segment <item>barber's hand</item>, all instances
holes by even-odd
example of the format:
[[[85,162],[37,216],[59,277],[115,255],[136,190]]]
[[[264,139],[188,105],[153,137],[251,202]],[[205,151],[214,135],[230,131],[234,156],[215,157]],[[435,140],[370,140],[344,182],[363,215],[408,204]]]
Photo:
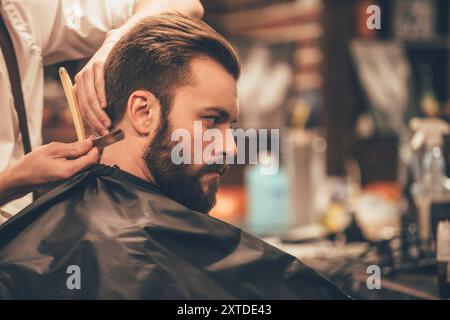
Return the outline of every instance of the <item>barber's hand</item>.
[[[108,116],[104,110],[106,106],[106,101],[104,77],[104,64],[108,55],[115,43],[112,41],[106,41],[80,72],[76,75],[74,88],[75,92],[83,119],[94,132],[100,135],[108,134],[111,122]]]
[[[69,178],[88,166],[98,162],[98,149],[94,147],[92,137],[81,142],[70,143],[68,144],[55,142],[39,147],[28,154],[20,161],[0,173],[0,205],[20,197],[40,187],[50,183]]]
[[[200,0],[168,0],[164,1],[150,1],[153,5],[161,7],[160,12],[179,12],[186,15],[197,18],[202,18],[204,15],[204,8]]]
[[[81,142],[69,143],[70,144],[55,142],[41,146],[25,156],[16,166],[16,170],[18,175],[18,181],[22,186],[34,187],[46,184],[52,182],[69,178],[88,166],[98,162],[98,149],[93,147],[93,140],[90,138]]]

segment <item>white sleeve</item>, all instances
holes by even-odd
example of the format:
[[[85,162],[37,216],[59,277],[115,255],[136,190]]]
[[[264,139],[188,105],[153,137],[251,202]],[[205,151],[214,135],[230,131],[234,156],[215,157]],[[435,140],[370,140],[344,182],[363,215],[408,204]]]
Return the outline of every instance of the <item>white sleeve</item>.
[[[31,13],[29,16],[30,29],[35,38],[37,45],[41,48],[44,64],[51,64],[66,60],[70,60],[84,58],[93,55],[102,44],[108,31],[120,27],[132,16],[137,0],[17,0],[23,4],[25,4]]]

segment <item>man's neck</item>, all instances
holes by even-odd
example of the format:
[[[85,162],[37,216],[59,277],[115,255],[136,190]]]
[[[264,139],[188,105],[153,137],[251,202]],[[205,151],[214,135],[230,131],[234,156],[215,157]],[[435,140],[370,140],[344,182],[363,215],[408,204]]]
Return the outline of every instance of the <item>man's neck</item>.
[[[105,165],[112,166],[116,165],[122,170],[134,175],[146,181],[153,182],[153,178],[146,168],[145,164],[142,158],[142,150],[135,150],[139,148],[137,148],[130,143],[125,139],[107,147],[103,150],[101,158],[100,163]]]

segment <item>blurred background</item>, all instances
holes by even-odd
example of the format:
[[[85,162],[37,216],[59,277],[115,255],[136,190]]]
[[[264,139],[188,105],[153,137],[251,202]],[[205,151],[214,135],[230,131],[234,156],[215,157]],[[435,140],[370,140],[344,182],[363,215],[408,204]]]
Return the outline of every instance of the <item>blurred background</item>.
[[[329,277],[358,298],[429,299],[449,297],[448,261],[450,254],[450,232],[445,221],[450,218],[450,184],[447,179],[450,106],[450,2],[442,0],[204,0],[205,20],[234,43],[240,52],[243,70],[239,83],[240,109],[239,128],[280,129],[280,169],[276,175],[263,176],[258,165],[233,165],[225,177],[212,215],[260,236],[272,244],[297,256]],[[46,67],[44,142],[76,140],[75,131],[58,76],[58,66]],[[371,290],[366,282],[368,265],[378,265],[383,278],[382,290]],[[70,61],[63,64],[73,77],[87,61]],[[259,153],[274,160],[270,144],[259,147]],[[378,21],[381,28],[369,28]]]

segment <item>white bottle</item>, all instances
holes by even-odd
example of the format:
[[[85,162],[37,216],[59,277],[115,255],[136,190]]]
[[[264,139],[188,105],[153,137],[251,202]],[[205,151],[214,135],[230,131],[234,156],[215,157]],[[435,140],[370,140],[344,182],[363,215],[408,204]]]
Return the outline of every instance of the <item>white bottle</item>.
[[[425,145],[425,151],[421,163],[420,170],[412,190],[418,210],[419,236],[422,240],[426,240],[430,239],[431,233],[431,206],[433,202],[441,202],[450,200],[450,190],[446,187],[447,183],[447,179],[445,171],[445,161],[442,149],[443,145],[443,135],[450,133],[450,127],[448,123],[440,119],[433,118],[420,119],[416,118],[411,120],[410,127],[415,133],[411,143],[413,149],[417,150]]]
[[[438,196],[442,193],[444,189],[444,185],[446,177],[445,172],[445,160],[443,155],[442,146],[443,144],[442,133],[438,131],[431,131],[426,139],[426,148],[425,153],[423,159],[422,167],[423,177],[423,183],[424,191],[431,197]]]

